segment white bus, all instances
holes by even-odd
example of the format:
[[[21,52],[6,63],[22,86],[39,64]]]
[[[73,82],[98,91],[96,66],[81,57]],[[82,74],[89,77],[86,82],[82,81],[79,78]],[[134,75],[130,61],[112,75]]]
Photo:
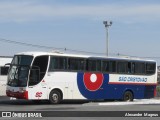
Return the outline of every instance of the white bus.
[[[49,100],[51,104],[56,104],[63,100],[72,99],[102,100],[113,99],[128,101],[133,101],[133,99],[142,99],[153,98],[155,94],[156,90],[157,80],[157,66],[155,61],[151,60],[146,60],[127,58],[101,57],[83,55],[67,54],[58,53],[42,52],[24,52],[15,55],[10,66],[8,74],[8,78],[6,94],[10,97],[14,97],[18,99],[39,100]]]
[[[5,67],[6,62],[7,63],[11,63],[11,61],[13,57],[5,56],[0,56],[0,96],[5,96],[6,94],[6,90],[7,76],[8,71],[9,67]]]

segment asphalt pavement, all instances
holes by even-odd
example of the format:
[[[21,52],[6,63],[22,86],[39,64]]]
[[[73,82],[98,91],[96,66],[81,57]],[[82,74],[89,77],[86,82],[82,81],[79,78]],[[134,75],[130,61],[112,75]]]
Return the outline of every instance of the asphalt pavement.
[[[150,112],[159,117],[160,117],[160,100],[159,98],[147,100],[134,100],[133,102],[113,101],[81,101],[83,100],[74,101],[72,100],[64,101],[61,103],[56,105],[52,105],[50,104],[46,101],[44,101],[40,103],[34,103],[33,101],[23,100],[9,100],[11,99],[5,96],[0,96],[0,111],[3,112],[9,111],[10,112],[19,112],[28,115],[26,112],[37,112],[43,112],[53,117],[43,117],[42,113],[42,117],[36,118],[32,118],[30,119],[43,120],[48,120],[52,119],[61,120],[72,120],[72,119],[76,120],[80,120],[85,118],[87,120],[106,120],[106,117],[102,117],[105,116],[109,115],[109,117],[107,117],[107,120],[112,120],[110,119],[118,120],[130,118],[132,118],[128,116],[124,117],[113,117],[116,116],[135,113],[144,114],[150,114]],[[9,118],[2,117],[4,118],[0,118],[1,119],[7,119],[5,120],[14,119],[22,119],[22,118],[15,117]],[[150,117],[151,116],[144,116],[143,114],[141,118],[134,117],[135,120],[138,119],[142,119]],[[160,119],[156,117],[152,119]],[[23,118],[25,119],[23,120],[27,119],[29,118]],[[68,116],[71,115],[72,117]],[[77,116],[79,117],[74,117]]]

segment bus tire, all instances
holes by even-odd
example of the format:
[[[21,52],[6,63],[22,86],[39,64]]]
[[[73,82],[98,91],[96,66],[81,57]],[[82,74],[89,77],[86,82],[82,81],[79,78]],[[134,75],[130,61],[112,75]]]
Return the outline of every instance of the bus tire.
[[[130,91],[126,91],[123,96],[123,101],[129,101],[127,102],[132,101],[133,101],[134,97],[133,98],[133,93]]]
[[[52,104],[56,104],[60,103],[60,102],[62,98],[62,97],[59,91],[55,90],[52,90],[50,93],[49,98],[49,102]]]

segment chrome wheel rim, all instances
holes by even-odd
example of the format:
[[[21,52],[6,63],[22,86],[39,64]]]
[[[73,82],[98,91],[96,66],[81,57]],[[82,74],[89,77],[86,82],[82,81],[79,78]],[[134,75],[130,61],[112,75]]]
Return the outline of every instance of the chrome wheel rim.
[[[59,101],[57,100],[59,99],[57,94],[53,94],[52,97],[53,101],[55,102]]]

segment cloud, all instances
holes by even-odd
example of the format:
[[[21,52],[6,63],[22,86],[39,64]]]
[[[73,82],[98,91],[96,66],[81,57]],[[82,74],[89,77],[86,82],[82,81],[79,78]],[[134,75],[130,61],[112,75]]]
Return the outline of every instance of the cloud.
[[[64,5],[58,4],[42,4],[30,2],[0,2],[0,22],[19,22],[36,21],[45,20],[64,19],[69,18],[73,19],[79,17],[77,18],[97,19],[102,19],[100,20],[107,18],[123,20],[130,21],[141,21],[146,20],[151,21],[155,20],[159,21],[160,19],[160,4],[149,4],[133,5],[129,4],[124,6],[125,5],[115,4],[100,4],[80,5],[74,4],[70,5],[68,4]]]

